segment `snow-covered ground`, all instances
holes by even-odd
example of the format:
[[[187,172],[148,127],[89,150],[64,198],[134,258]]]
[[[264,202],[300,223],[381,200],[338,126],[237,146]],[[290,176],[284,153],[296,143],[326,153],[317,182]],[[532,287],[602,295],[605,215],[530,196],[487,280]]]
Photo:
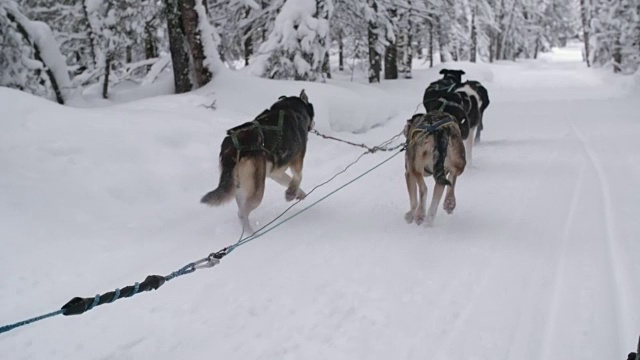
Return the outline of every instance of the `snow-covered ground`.
[[[238,359],[519,359],[623,359],[635,348],[640,329],[640,164],[637,153],[640,136],[640,93],[632,78],[615,77],[582,66],[577,48],[568,48],[544,55],[538,61],[490,65],[460,64],[471,78],[484,82],[493,101],[485,115],[484,141],[474,150],[474,167],[468,167],[457,183],[458,209],[450,216],[440,210],[433,229],[405,224],[403,216],[408,209],[402,155],[276,230],[232,253],[217,267],[180,278],[153,292],[105,305],[78,317],[56,317],[0,335],[1,359],[178,359],[201,358]],[[165,274],[236,241],[240,233],[235,204],[213,209],[200,205],[199,198],[217,184],[217,156],[225,128],[249,120],[283,94],[297,95],[303,86],[317,109],[319,131],[373,145],[398,133],[421,101],[424,87],[438,77],[436,69],[417,69],[412,80],[390,81],[374,86],[335,80],[322,84],[267,81],[229,72],[218,76],[213,85],[192,94],[150,98],[97,109],[66,107],[0,87],[0,240],[0,326],[54,310],[75,296],[87,297],[142,280],[149,274]],[[305,190],[329,178],[360,154],[360,150],[311,136],[302,185]],[[251,217],[262,225],[285,209],[284,188],[269,180],[264,202]],[[312,193],[300,209],[385,159],[388,154],[369,155],[334,182]],[[216,99],[217,111],[203,108]]]

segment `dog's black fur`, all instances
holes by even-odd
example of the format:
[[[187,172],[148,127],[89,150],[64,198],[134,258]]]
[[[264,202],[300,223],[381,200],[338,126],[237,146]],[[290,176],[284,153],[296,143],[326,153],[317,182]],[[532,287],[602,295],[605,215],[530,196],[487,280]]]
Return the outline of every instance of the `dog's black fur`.
[[[462,82],[462,76],[466,73],[462,70],[458,70],[442,69],[439,73],[443,75],[443,79],[450,79],[456,83],[458,83],[458,84]]]
[[[220,171],[219,187],[202,197],[201,202],[213,206],[220,205],[230,200],[235,194],[239,209],[239,214],[246,230],[250,230],[248,214],[259,205],[263,195],[266,176],[270,176],[287,188],[285,196],[288,201],[306,196],[299,186],[308,137],[308,132],[314,127],[314,109],[303,89],[300,96],[282,97],[268,109],[263,111],[256,119],[228,130],[222,143],[219,157]],[[293,179],[284,172],[290,167],[292,168]],[[278,128],[282,116],[282,128]],[[235,137],[238,146],[233,142]]]
[[[479,95],[481,103],[478,109],[478,119],[479,119],[475,136],[475,142],[479,142],[481,138],[480,134],[483,129],[483,116],[484,112],[489,105],[490,101],[487,90],[481,83],[477,81],[469,80],[464,83],[468,85]]]
[[[222,144],[221,157],[236,157],[238,151],[232,141],[231,134],[235,132],[241,146],[251,147],[257,144],[263,144],[267,159],[274,164],[274,169],[290,162],[295,154],[306,151],[306,145],[309,131],[313,128],[314,111],[312,103],[306,103],[299,97],[293,96],[289,97],[281,96],[277,102],[257,116],[254,121],[248,122],[227,130],[227,135]],[[274,130],[255,127],[254,122],[264,126],[273,127],[278,126],[280,110],[284,110],[284,121],[281,135]],[[253,150],[242,150],[241,157],[250,155],[261,151]]]
[[[467,113],[471,105],[469,98],[465,95],[455,92],[456,89],[460,87],[462,74],[466,74],[461,70],[456,70],[442,69],[439,74],[443,74],[443,78],[429,84],[423,96],[423,104],[427,113],[435,111],[443,111],[455,117],[461,132],[463,140],[468,137],[470,129]]]

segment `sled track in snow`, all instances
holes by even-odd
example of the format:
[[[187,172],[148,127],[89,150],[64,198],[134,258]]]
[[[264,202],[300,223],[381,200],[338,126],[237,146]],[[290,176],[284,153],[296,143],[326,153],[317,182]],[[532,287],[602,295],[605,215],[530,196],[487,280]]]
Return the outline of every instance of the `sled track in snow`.
[[[567,216],[563,230],[561,248],[555,265],[553,289],[551,295],[551,306],[544,332],[540,356],[540,360],[549,359],[550,346],[555,332],[555,327],[560,309],[560,299],[559,294],[564,283],[565,269],[565,261],[567,254],[567,250],[570,239],[570,232],[575,220],[575,216],[581,191],[582,191],[586,174],[586,165],[582,165],[580,172],[580,176],[572,194],[570,209]]]
[[[624,275],[625,271],[620,263],[624,258],[620,253],[616,239],[615,227],[613,217],[613,208],[611,196],[610,186],[603,167],[600,161],[594,152],[589,146],[585,135],[580,132],[573,123],[570,123],[572,133],[574,134],[579,141],[583,152],[595,174],[599,185],[600,194],[603,204],[604,217],[603,221],[606,229],[606,235],[607,261],[610,270],[608,275],[611,280],[610,284],[612,288],[612,292],[614,304],[612,311],[614,312],[616,324],[615,337],[619,341],[617,348],[621,349],[625,349],[626,345],[621,334],[621,329],[626,333],[632,333],[635,329],[623,318],[622,314],[629,314],[630,307],[623,295],[624,281]]]
[[[498,258],[500,252],[496,251],[490,251],[491,255],[487,262],[487,265],[479,276],[471,279],[472,283],[467,302],[453,324],[449,333],[438,347],[431,358],[435,360],[448,360],[449,358],[447,353],[460,334],[464,329],[464,325],[472,313],[473,307],[479,305],[478,299],[482,289],[488,286],[493,273],[500,270]],[[509,224],[508,228],[499,239],[509,239],[518,236],[518,224],[522,222],[526,214],[527,207],[523,205],[518,208],[518,211]],[[546,160],[546,163],[551,167],[560,154],[560,150],[556,150],[550,154]],[[544,176],[540,175],[532,185],[537,188],[544,180]],[[498,240],[492,241],[491,250],[495,250],[502,242]],[[528,203],[535,196],[531,195],[523,199]],[[451,297],[450,290],[445,297]],[[526,306],[527,302],[523,302],[521,308]],[[480,281],[472,281],[475,279]]]

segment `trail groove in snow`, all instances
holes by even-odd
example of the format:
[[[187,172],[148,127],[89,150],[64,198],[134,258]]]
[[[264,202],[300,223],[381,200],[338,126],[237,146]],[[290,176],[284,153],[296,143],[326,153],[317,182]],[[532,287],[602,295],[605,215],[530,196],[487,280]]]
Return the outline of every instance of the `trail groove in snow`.
[[[619,345],[622,349],[626,345],[624,337],[620,335],[619,330],[624,330],[624,333],[631,333],[636,330],[633,326],[623,314],[630,314],[632,310],[633,305],[628,303],[627,298],[624,294],[624,289],[629,289],[630,292],[634,292],[634,283],[626,281],[628,270],[625,266],[625,256],[620,252],[615,229],[613,204],[612,203],[610,186],[605,172],[599,159],[592,149],[589,147],[587,138],[571,123],[573,131],[581,143],[581,147],[589,161],[596,175],[600,189],[599,193],[602,199],[604,216],[603,221],[606,228],[606,233],[607,255],[611,271],[611,285],[613,289],[615,303],[613,307],[615,312],[618,325],[614,331],[616,331],[616,338],[619,339]]]

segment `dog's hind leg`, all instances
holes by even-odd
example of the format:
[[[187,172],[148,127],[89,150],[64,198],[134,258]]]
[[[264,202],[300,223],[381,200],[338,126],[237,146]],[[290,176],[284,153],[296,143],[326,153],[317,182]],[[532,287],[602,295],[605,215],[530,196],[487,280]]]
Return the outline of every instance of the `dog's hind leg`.
[[[275,169],[269,172],[269,177],[274,180],[279,184],[286,188],[288,188],[292,180],[291,176],[289,176],[286,172],[287,167],[281,167],[283,168]]]
[[[436,182],[433,192],[431,203],[428,212],[427,211],[426,223],[428,226],[432,226],[434,222],[437,211],[438,206],[441,199],[444,191],[445,185]]]
[[[291,181],[285,193],[285,199],[288,201],[292,201],[294,198],[299,200],[306,198],[306,193],[300,189],[300,185],[302,178],[302,173],[304,158],[304,153],[302,153],[291,161],[290,166],[293,176]]]
[[[464,146],[465,148],[466,157],[467,165],[472,165],[472,152],[474,144],[474,132],[477,131],[477,127],[470,129],[469,136],[464,140],[465,144]]]
[[[449,214],[452,213],[456,206],[455,190],[455,186],[458,174],[452,171],[449,175],[448,181],[452,184],[448,188],[443,205],[443,209]]]
[[[264,196],[266,173],[266,159],[260,157],[241,160],[238,166],[238,188],[236,192],[236,199],[238,206],[238,215],[242,224],[244,231],[250,234],[255,233],[249,219],[249,214],[259,206]]]
[[[405,173],[406,183],[409,196],[410,204],[410,210],[406,213],[404,217],[406,222],[410,224],[414,221],[415,217],[415,213],[418,205],[417,198],[417,184],[415,176],[408,170]]]
[[[420,225],[424,222],[425,218],[426,206],[427,190],[428,190],[423,176],[416,176],[417,183],[419,192],[419,196],[415,219],[416,225]]]
[[[481,132],[483,129],[483,127],[482,114],[480,114],[477,127],[476,130],[475,136],[474,143],[480,143],[481,139]]]

